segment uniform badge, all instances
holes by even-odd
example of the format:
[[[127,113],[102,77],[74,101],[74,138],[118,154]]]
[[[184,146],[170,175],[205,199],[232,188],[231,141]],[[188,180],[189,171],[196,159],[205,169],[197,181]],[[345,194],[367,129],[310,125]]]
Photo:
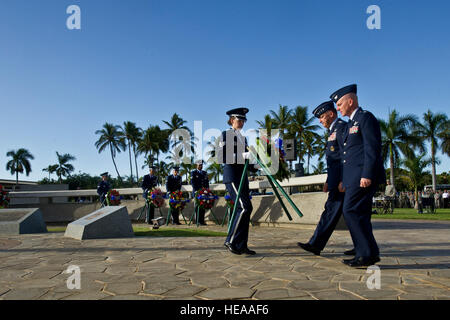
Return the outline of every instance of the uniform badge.
[[[334,132],[329,136],[328,141],[335,141],[336,139],[336,132]]]
[[[330,149],[333,153],[335,150],[334,146],[331,146]]]
[[[359,129],[359,126],[352,126],[349,131],[349,135],[350,134],[358,133]]]

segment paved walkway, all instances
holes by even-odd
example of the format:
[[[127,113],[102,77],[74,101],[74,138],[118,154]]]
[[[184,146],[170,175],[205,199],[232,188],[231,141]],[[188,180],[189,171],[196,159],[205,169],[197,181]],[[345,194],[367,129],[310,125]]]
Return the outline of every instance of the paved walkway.
[[[258,252],[256,256],[237,256],[230,253],[223,247],[224,238],[155,238],[137,237],[132,239],[91,240],[81,241],[65,238],[62,233],[36,235],[0,236],[0,299],[365,299],[450,299],[450,223],[434,221],[385,221],[375,220],[374,232],[381,249],[381,289],[368,290],[366,279],[371,275],[362,269],[353,269],[342,264],[343,251],[352,247],[348,231],[336,231],[327,247],[320,257],[309,254],[297,247],[296,241],[307,241],[313,232],[313,226],[305,226],[300,229],[256,227],[251,227],[249,246]],[[69,274],[63,273],[71,264],[81,267],[81,289],[69,290],[66,284]],[[212,230],[226,230],[216,226],[207,226]]]

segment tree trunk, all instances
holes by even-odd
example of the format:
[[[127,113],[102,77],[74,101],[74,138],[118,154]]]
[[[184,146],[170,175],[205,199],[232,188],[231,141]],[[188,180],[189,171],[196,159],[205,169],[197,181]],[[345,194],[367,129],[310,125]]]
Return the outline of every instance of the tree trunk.
[[[131,154],[131,150],[130,141],[128,138],[129,157],[130,167],[131,177],[130,175],[131,179],[132,183],[133,183],[133,174],[132,167]]]
[[[431,142],[431,151],[432,177],[432,186],[434,193],[436,190],[436,171],[435,154],[436,152],[434,142],[433,144],[433,139]]]
[[[116,171],[118,176],[119,180],[123,180],[122,179],[119,173],[114,159],[112,146],[110,143],[110,148],[112,160]]]
[[[136,152],[135,149],[135,145],[133,142],[133,149],[135,161],[136,174],[137,178],[136,182],[137,181],[138,183],[139,178],[138,173],[137,158]]]
[[[392,148],[392,144],[389,145],[390,161],[390,180],[391,184],[395,189],[394,178],[394,157]]]

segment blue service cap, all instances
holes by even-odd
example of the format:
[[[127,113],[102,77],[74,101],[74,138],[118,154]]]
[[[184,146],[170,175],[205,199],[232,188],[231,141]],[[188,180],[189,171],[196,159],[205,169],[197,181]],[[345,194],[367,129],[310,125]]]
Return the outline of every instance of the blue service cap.
[[[179,168],[181,167],[177,166],[173,166],[173,170],[179,171]]]
[[[346,86],[336,91],[330,95],[331,100],[337,103],[338,100],[345,95],[349,93],[353,93],[356,94],[357,92],[357,86],[356,84],[353,84]]]
[[[103,172],[105,173],[100,174],[100,176],[108,176],[108,172]]]
[[[232,109],[226,112],[227,115],[237,117],[238,119],[247,120],[246,115],[249,111],[249,109],[245,108],[234,108],[236,109]]]
[[[333,101],[329,100],[331,101],[327,101],[321,104],[312,111],[314,112],[312,112],[315,117],[320,118],[320,116],[324,113],[329,110],[332,110],[336,112]]]

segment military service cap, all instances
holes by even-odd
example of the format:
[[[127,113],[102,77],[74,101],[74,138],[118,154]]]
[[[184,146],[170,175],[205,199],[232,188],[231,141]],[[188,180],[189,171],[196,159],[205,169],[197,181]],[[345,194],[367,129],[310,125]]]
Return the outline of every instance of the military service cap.
[[[330,97],[336,104],[337,102],[337,101],[345,95],[349,93],[353,93],[356,94],[357,92],[357,86],[356,84],[352,84],[344,87],[334,92]]]
[[[103,172],[105,173],[100,174],[100,176],[108,176],[108,172]]]
[[[246,115],[249,111],[249,109],[245,108],[236,108],[231,110],[230,110],[226,112],[227,115],[235,117],[242,120],[247,120]]]
[[[327,101],[321,104],[312,111],[314,112],[312,112],[315,117],[320,118],[320,116],[324,113],[329,110],[332,110],[336,112],[333,101],[329,100],[331,101]]]

